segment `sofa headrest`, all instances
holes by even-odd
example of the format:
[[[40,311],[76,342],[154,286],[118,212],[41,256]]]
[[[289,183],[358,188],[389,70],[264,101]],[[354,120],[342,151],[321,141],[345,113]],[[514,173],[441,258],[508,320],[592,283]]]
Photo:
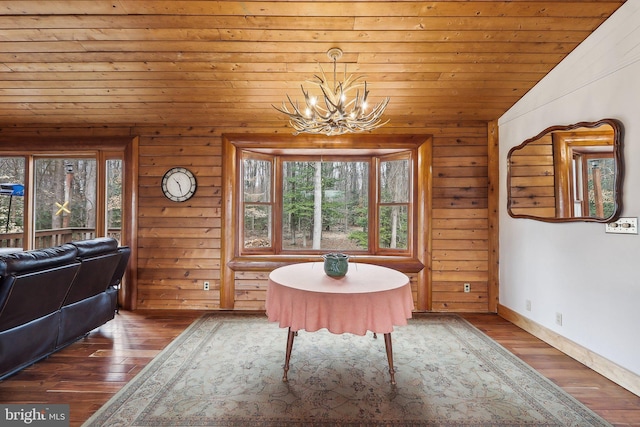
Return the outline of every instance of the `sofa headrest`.
[[[49,248],[12,253],[0,256],[0,276],[5,276],[14,273],[22,273],[60,266],[75,261],[78,252],[75,246],[68,244]]]
[[[81,258],[97,255],[104,253],[113,252],[117,249],[118,243],[116,239],[108,237],[99,237],[92,239],[74,242],[70,243],[77,248],[77,256]]]

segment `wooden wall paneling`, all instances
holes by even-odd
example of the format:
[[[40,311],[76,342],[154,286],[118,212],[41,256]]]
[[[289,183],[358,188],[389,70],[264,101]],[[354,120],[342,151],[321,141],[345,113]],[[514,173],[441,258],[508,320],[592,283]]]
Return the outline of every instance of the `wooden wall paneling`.
[[[138,272],[138,308],[151,308],[215,309],[220,308],[221,195],[220,191],[222,155],[219,138],[206,136],[185,137],[177,135],[155,136],[143,135],[141,139],[139,161],[139,181]],[[172,202],[165,198],[160,187],[162,177],[167,170],[175,166],[181,166],[190,169],[196,176],[198,187],[194,196],[185,202]],[[210,282],[210,291],[203,290],[204,281]]]
[[[139,134],[139,162],[133,164],[137,171],[127,182],[139,182],[130,188],[136,198],[138,214],[132,220],[137,241],[131,242],[136,250],[134,274],[138,276],[137,293],[128,296],[138,308],[220,309],[259,310],[264,306],[266,276],[245,271],[234,272],[225,265],[225,259],[231,259],[221,235],[225,225],[222,221],[222,210],[226,202],[222,198],[222,190],[227,178],[222,176],[222,163],[235,161],[222,153],[221,138],[222,133],[253,133],[253,129],[204,126],[163,126],[139,124],[127,129],[128,134]],[[489,310],[489,241],[492,232],[489,225],[487,123],[474,121],[457,123],[437,122],[414,123],[412,128],[398,123],[380,129],[381,134],[433,134],[432,153],[433,162],[431,184],[434,198],[428,209],[430,230],[424,238],[430,245],[425,256],[431,277],[421,284],[417,275],[410,275],[416,309],[439,311],[472,311],[485,312]],[[172,203],[161,194],[160,181],[163,174],[172,165],[185,165],[197,173],[199,188],[193,199],[183,203]],[[110,127],[90,128],[74,125],[55,129],[42,125],[3,129],[3,135],[11,134],[21,137],[28,134],[49,136],[65,134],[98,135],[103,128],[106,134],[116,133]],[[238,289],[226,289],[220,286],[225,274],[234,274]],[[285,125],[280,124],[276,127],[264,128],[271,133],[291,133]],[[211,291],[201,290],[204,279],[211,281]],[[466,295],[463,291],[463,283],[470,283],[472,291]]]
[[[432,243],[432,300],[431,311],[453,311],[484,312],[489,311],[489,250],[488,167],[489,161],[487,124],[460,126],[456,135],[434,135],[433,158]],[[464,293],[464,283],[470,283],[471,292]]]
[[[258,272],[254,271],[240,271],[235,273],[235,285],[234,308],[240,310],[265,310],[266,295],[267,289],[267,283],[269,272],[265,271]]]
[[[427,288],[420,282],[420,275],[413,273],[409,273],[406,275],[410,278],[412,296],[415,303],[415,309],[419,311],[425,311],[425,308],[421,308],[419,304],[423,301],[425,297],[421,295],[424,291],[430,296],[430,278],[428,279]],[[428,299],[426,302],[429,303]]]
[[[487,253],[488,259],[488,281],[487,285],[488,301],[488,306],[487,308],[489,312],[497,313],[499,301],[499,210],[500,194],[499,187],[500,183],[499,174],[500,167],[499,138],[499,130],[497,120],[489,121],[487,130],[488,136],[488,179],[489,183],[488,190],[488,249]]]

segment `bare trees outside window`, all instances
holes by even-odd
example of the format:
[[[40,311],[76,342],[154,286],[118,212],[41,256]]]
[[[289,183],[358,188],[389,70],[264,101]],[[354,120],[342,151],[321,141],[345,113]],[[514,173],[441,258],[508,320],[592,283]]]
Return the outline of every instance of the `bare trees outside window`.
[[[391,156],[335,156],[329,159],[311,156],[259,155],[248,151],[243,153],[241,170],[242,192],[243,248],[246,253],[276,253],[344,251],[352,253],[377,253],[381,250],[405,252],[409,251],[410,228],[413,202],[412,197],[411,152],[407,151]]]
[[[2,226],[0,230],[0,247],[19,248],[45,248],[72,241],[92,238],[98,235],[108,235],[117,239],[121,239],[123,200],[122,202],[123,162],[121,158],[111,158],[98,165],[98,155],[73,157],[39,154],[33,155],[0,157],[0,215]],[[32,209],[28,218],[25,218],[26,198],[33,200]],[[33,242],[25,241],[25,233],[28,229]],[[99,183],[103,183],[104,188],[99,188]],[[27,176],[28,168],[32,172]],[[100,199],[101,206],[97,206]]]
[[[24,229],[24,193],[25,171],[25,159],[22,157],[0,157],[0,202],[0,224],[2,224],[0,232],[6,236],[1,242],[0,247],[22,247],[22,237]]]

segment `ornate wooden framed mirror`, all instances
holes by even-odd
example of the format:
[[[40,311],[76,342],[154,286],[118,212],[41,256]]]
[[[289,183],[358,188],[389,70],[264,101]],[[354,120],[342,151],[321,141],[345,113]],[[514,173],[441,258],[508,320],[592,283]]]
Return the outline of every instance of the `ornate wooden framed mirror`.
[[[536,136],[511,149],[507,157],[508,214],[515,218],[526,218],[549,222],[588,221],[605,223],[615,221],[620,215],[622,207],[623,158],[622,153],[623,129],[621,122],[615,119],[604,119],[596,122],[582,122],[571,125],[549,127]]]

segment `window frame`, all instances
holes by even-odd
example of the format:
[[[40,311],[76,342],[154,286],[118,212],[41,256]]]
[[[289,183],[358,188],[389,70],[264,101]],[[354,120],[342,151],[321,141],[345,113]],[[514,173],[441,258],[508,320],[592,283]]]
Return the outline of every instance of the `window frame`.
[[[245,202],[243,187],[238,186],[236,197],[239,201],[237,214],[239,223],[238,248],[240,256],[258,254],[281,255],[318,255],[331,251],[330,249],[313,249],[297,250],[284,247],[282,202],[284,194],[284,162],[359,162],[368,164],[369,171],[367,188],[368,196],[368,229],[373,231],[368,234],[368,249],[347,251],[351,255],[361,256],[394,255],[412,256],[415,250],[414,237],[412,231],[413,218],[416,216],[415,191],[416,186],[413,178],[416,171],[414,166],[417,155],[415,148],[407,148],[391,154],[347,155],[332,154],[328,155],[288,154],[281,153],[268,155],[262,153],[258,154],[250,150],[239,149],[238,162],[238,182],[243,182],[246,178],[244,174],[245,160],[249,159],[270,162],[271,169],[270,202]],[[407,229],[407,248],[391,248],[381,247],[380,211],[383,206],[405,205],[409,211]],[[380,169],[382,163],[396,160],[405,160],[409,162],[409,192],[407,202],[383,202]],[[271,207],[271,243],[269,247],[249,248],[245,247],[245,209],[246,205],[267,205]]]
[[[136,201],[138,181],[137,161],[139,140],[137,136],[56,136],[5,137],[0,151],[0,157],[25,157],[25,178],[24,211],[23,250],[33,249],[35,233],[32,221],[34,208],[33,190],[25,184],[33,182],[34,157],[65,157],[84,156],[95,157],[99,168],[96,185],[97,194],[96,203],[106,207],[106,160],[118,159],[122,161],[122,190],[121,235],[120,244],[128,246],[133,250],[119,295],[119,303],[122,309],[136,309],[137,277],[137,264],[135,254],[137,243],[137,205]],[[105,235],[107,231],[106,216],[106,209],[98,209],[96,213],[96,236]]]
[[[375,222],[376,220],[375,246],[377,253],[381,255],[400,255],[413,256],[417,250],[417,245],[415,236],[417,231],[413,225],[418,214],[417,208],[418,204],[416,191],[418,187],[417,182],[419,179],[419,171],[416,165],[418,156],[417,150],[411,150],[411,153],[407,159],[406,151],[399,151],[396,153],[379,156],[377,156],[374,163],[376,176],[375,177],[376,192],[375,201]],[[396,160],[409,160],[410,196],[408,202],[386,202],[382,201],[382,189],[380,173],[381,163],[385,162],[398,161]],[[380,211],[382,207],[389,206],[401,206],[406,204],[408,213],[407,234],[407,248],[404,250],[389,248],[382,248],[380,242]]]
[[[273,236],[271,239],[272,246],[266,248],[262,247],[248,249],[244,247],[244,207],[246,203],[244,199],[244,186],[238,186],[237,190],[238,194],[237,196],[239,201],[237,214],[239,223],[238,234],[238,239],[237,243],[238,247],[243,249],[241,252],[247,255],[263,254],[268,256],[274,250],[273,245]],[[264,206],[269,206],[271,210],[272,236],[275,228],[274,219],[277,216],[273,209],[277,209],[277,205],[274,200],[275,185],[275,179],[274,175],[275,167],[275,160],[272,156],[259,153],[252,152],[252,160],[266,161],[270,163],[271,171],[271,179],[269,191],[269,202],[252,202],[249,204]],[[243,156],[239,155],[237,169],[240,177],[244,176],[244,167]]]
[[[35,213],[36,203],[35,197],[37,184],[34,175],[36,161],[51,159],[61,160],[67,158],[96,160],[96,175],[95,190],[96,194],[95,205],[104,208],[95,210],[95,226],[94,233],[96,237],[103,237],[107,235],[108,229],[106,222],[106,161],[116,159],[125,162],[124,152],[117,152],[97,149],[91,150],[74,151],[50,149],[51,150],[38,150],[19,153],[11,152],[0,152],[0,156],[7,157],[23,158],[25,162],[24,193],[25,206],[23,214],[23,245],[22,250],[31,250],[36,248],[35,237],[37,233]],[[124,236],[124,230],[120,231]]]
[[[301,153],[328,156],[333,153],[338,155],[369,156],[374,153],[381,155],[393,154],[406,149],[414,149],[416,153],[412,166],[416,172],[413,193],[416,214],[410,227],[414,237],[410,254],[398,255],[392,252],[383,252],[358,256],[358,261],[388,266],[408,273],[421,271],[427,266],[430,250],[430,203],[432,179],[431,175],[432,135],[352,135],[328,137],[316,135],[302,135],[294,136],[286,135],[226,134],[222,136],[223,174],[223,186],[221,274],[221,307],[233,307],[235,275],[235,271],[269,271],[279,266],[294,262],[319,261],[319,254],[248,254],[240,252],[241,234],[239,216],[238,195],[239,175],[237,167],[241,149],[261,153],[286,153],[290,154]]]

